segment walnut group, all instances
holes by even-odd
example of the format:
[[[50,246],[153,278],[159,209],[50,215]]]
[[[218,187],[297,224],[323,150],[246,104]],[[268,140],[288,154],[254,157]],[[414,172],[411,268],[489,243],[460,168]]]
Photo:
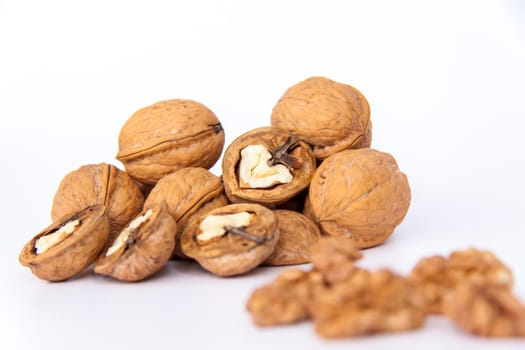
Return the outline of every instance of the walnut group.
[[[117,158],[125,169],[104,163],[84,165],[66,175],[59,185],[51,205],[52,224],[34,236],[22,249],[18,260],[40,279],[64,282],[91,266],[94,273],[123,281],[139,281],[154,275],[171,259],[195,260],[204,269],[219,277],[245,274],[261,265],[277,266],[313,263],[313,271],[287,270],[269,285],[255,291],[247,305],[257,325],[285,324],[312,318],[319,334],[326,337],[353,336],[379,332],[412,329],[421,326],[427,313],[444,313],[469,332],[487,336],[524,336],[524,309],[510,293],[512,277],[505,265],[472,265],[470,270],[459,263],[467,258],[430,258],[421,262],[407,279],[387,270],[370,272],[355,266],[353,262],[361,256],[359,249],[376,246],[385,241],[402,221],[409,209],[411,194],[407,178],[392,155],[371,148],[372,128],[368,101],[357,88],[322,77],[312,77],[289,87],[272,109],[270,125],[258,127],[239,136],[223,152],[225,137],[221,122],[209,108],[194,100],[180,99],[164,100],[138,110],[124,124],[119,134]],[[222,174],[220,178],[209,171],[222,155]],[[482,321],[466,316],[470,312],[484,313]]]

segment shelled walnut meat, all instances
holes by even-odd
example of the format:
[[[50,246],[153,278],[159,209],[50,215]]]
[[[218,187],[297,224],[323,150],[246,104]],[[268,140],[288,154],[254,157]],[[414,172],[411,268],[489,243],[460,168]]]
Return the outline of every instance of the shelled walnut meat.
[[[446,316],[461,327],[464,331],[477,335],[487,337],[525,337],[525,306],[517,299],[512,294],[508,286],[485,279],[479,276],[477,276],[463,282],[451,296],[445,300],[443,308]]]
[[[162,268],[173,254],[175,243],[176,222],[169,213],[165,203],[148,207],[130,222],[108,246],[94,263],[94,271],[99,274],[107,275],[119,280],[128,281],[139,281],[152,275]]]
[[[88,206],[98,204],[105,206],[111,229],[111,235],[116,234],[134,217],[143,209],[144,198],[136,182],[125,172],[112,165],[104,163],[85,165],[67,174],[61,181],[53,199],[51,215],[53,221],[66,215],[78,212]]]
[[[58,219],[52,224],[32,238],[23,248],[19,256],[21,264],[30,268],[33,274],[42,279],[50,281],[60,281],[68,279],[78,274],[92,263],[103,248],[110,232],[109,222],[105,214],[105,207],[101,205],[93,205],[73,214]]]
[[[269,284],[256,289],[250,296],[246,306],[251,315],[255,324],[259,326],[269,326],[289,324],[294,323],[309,318],[309,303],[311,298],[309,285],[310,273],[297,269],[286,269],[273,281]]]
[[[367,148],[349,150],[334,154],[323,161],[313,176],[305,206],[304,213],[320,226],[322,233],[330,235],[351,238],[362,248],[370,247],[380,244],[391,235],[397,225],[401,223],[409,208],[411,197],[410,189],[406,175],[400,171],[395,160],[390,154]]]
[[[313,301],[310,309],[317,333],[323,337],[330,338],[352,337],[384,332],[396,332],[409,330],[421,327],[424,323],[426,315],[419,299],[406,279],[388,270],[382,270],[371,272],[362,269],[358,269],[346,279],[333,284],[316,284],[313,293]]]
[[[308,145],[300,141],[290,133],[271,127],[261,127],[248,132],[240,136],[232,142],[226,150],[223,157],[222,166],[224,184],[226,195],[232,203],[251,202],[274,208],[288,201],[297,195],[309,185],[316,167],[316,161]]]
[[[510,289],[513,283],[513,278],[511,270],[500,261],[493,253],[473,248],[462,250],[458,250],[451,253],[449,257],[445,257],[437,255],[421,259],[411,271],[409,278],[414,285],[418,294],[425,300],[427,312],[437,314],[443,313],[442,307],[446,299],[452,295],[457,287],[462,283],[473,278],[477,278],[482,279],[494,284],[498,284]]]
[[[255,268],[272,254],[279,237],[279,229],[276,215],[270,210],[259,204],[245,204],[233,204],[215,209],[200,217],[188,223],[181,236],[182,251],[185,255],[195,259],[205,269],[219,276],[229,276],[242,274]]]
[[[224,189],[222,180],[204,168],[192,167],[177,170],[159,180],[146,199],[144,206],[146,208],[165,202],[169,212],[177,222],[177,232],[176,237],[177,243],[175,253],[180,256],[184,256],[180,250],[180,236],[189,219],[193,216],[198,216],[203,215],[213,209],[227,205],[229,202],[224,193]]]
[[[179,99],[161,101],[140,109],[130,117],[122,128],[119,135],[119,151],[116,158],[121,161],[129,174],[138,181],[148,184],[154,184],[164,176],[178,169],[186,167],[196,167],[211,168],[220,157],[224,143],[224,132],[219,120],[212,111],[202,104],[193,100]]]
[[[369,105],[362,93],[352,86],[336,82],[323,77],[311,77],[294,85],[287,90],[274,107],[271,116],[271,125],[282,129],[297,136],[301,140],[313,146],[313,152],[316,158],[320,160],[324,159],[331,155],[344,150],[354,148],[370,147],[372,136]]]
[[[274,210],[275,215],[277,216],[279,229],[279,238],[274,251],[263,263],[265,265],[272,265],[276,266],[283,265],[301,264],[310,262],[310,247],[319,240],[321,234],[316,224],[303,214],[288,210]]]

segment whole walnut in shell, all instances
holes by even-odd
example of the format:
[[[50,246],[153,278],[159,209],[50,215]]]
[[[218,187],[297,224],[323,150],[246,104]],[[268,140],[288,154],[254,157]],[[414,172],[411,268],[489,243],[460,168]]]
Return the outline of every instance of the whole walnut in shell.
[[[129,174],[134,178],[147,184],[153,184],[166,175],[178,169],[186,167],[198,167],[211,168],[220,157],[224,143],[224,132],[219,120],[212,111],[202,104],[193,100],[173,99],[158,102],[152,105],[140,109],[130,117],[120,131],[119,140],[119,151],[116,158],[121,161]]]
[[[105,163],[99,163],[82,166],[66,175],[61,182],[54,196],[51,212],[52,221],[66,215],[77,212],[90,205],[100,204],[105,206],[111,229],[111,234],[118,232],[134,217],[143,209],[144,198],[136,182],[125,172],[112,165]]]
[[[105,213],[106,208],[101,205],[93,205],[73,214],[62,217],[32,238],[23,248],[19,257],[21,264],[30,268],[33,274],[42,279],[50,281],[61,281],[72,277],[79,273],[91,264],[104,247],[109,235],[110,229],[109,223]]]
[[[267,258],[272,253],[279,238],[279,229],[276,215],[270,210],[260,205],[251,203],[233,204],[215,209],[200,217],[190,221],[184,230],[181,237],[182,251],[185,255],[195,259],[203,268],[218,276],[229,276],[243,274],[255,268]]]
[[[165,202],[146,209],[130,222],[108,246],[94,263],[94,272],[100,274],[107,275],[122,281],[139,281],[152,275],[162,268],[172,255],[175,243],[176,222],[168,212]]]
[[[230,204],[224,193],[224,189],[222,180],[204,168],[192,167],[177,170],[159,180],[146,199],[144,206],[146,208],[165,202],[169,212],[177,222],[177,232],[176,239],[179,244],[180,241],[180,235],[191,217],[203,215],[213,209]],[[183,256],[179,246],[177,244],[176,252],[178,256]]]
[[[411,197],[411,193],[406,175],[399,170],[396,161],[390,154],[371,149],[348,150],[335,154],[324,160],[315,173],[310,186],[304,212],[320,226],[322,232],[329,235],[347,237],[352,239],[362,248],[378,245],[391,235],[395,227],[401,223],[409,208]]]
[[[355,148],[369,147],[371,143],[371,132],[370,109],[367,100],[358,90],[351,86],[333,81],[323,77],[312,77],[290,87],[279,100],[273,109],[271,117],[271,125],[295,134],[303,141],[313,146],[313,152],[317,159],[324,159],[331,155],[346,149]]]
[[[263,264],[277,266],[284,265],[301,264],[310,262],[310,249],[319,239],[321,235],[320,230],[314,222],[303,214],[288,210],[273,210],[277,217],[279,226],[279,239],[273,253],[265,260]]]
[[[227,148],[223,157],[222,166],[224,184],[226,195],[232,203],[250,202],[256,203],[273,208],[284,204],[300,194],[309,184],[316,167],[316,161],[309,146],[287,132],[271,127],[262,127],[250,131],[236,138]]]

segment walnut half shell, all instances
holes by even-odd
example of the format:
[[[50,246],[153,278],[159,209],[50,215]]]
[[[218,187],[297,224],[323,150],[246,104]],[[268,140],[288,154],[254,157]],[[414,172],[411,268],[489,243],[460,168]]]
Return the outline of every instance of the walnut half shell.
[[[242,274],[253,269],[266,259],[273,251],[279,237],[278,221],[274,213],[270,210],[258,204],[233,204],[212,210],[205,215],[189,222],[182,234],[182,250],[184,254],[197,260],[202,267],[218,276],[229,276]]]
[[[316,160],[307,144],[300,141],[289,133],[272,127],[261,127],[248,132],[240,136],[232,142],[225,152],[223,159],[222,166],[224,185],[226,194],[230,201],[234,203],[249,202],[256,203],[273,208],[282,204],[293,198],[308,186],[316,168]]]
[[[165,204],[153,206],[142,212],[126,226],[120,234],[109,245],[95,262],[94,267],[95,273],[107,275],[122,281],[139,281],[154,274],[163,267],[172,255],[175,243],[176,222],[169,213]]]
[[[103,248],[109,235],[109,223],[105,213],[105,207],[97,204],[84,209],[77,213],[59,219],[35,236],[24,246],[19,257],[21,264],[30,268],[33,274],[42,279],[50,281],[61,281],[72,277],[79,273],[92,263]]]

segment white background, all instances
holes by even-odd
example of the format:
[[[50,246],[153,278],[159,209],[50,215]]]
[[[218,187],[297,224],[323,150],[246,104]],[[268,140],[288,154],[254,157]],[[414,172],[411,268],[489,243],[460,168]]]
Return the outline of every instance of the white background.
[[[420,257],[473,246],[494,251],[516,273],[515,293],[525,301],[525,153],[525,4],[519,0],[481,1],[142,1],[60,1],[0,0],[0,159],[1,165],[0,344],[0,349],[195,348],[261,349],[266,348],[429,348],[524,349],[525,341],[489,341],[464,334],[443,318],[430,317],[425,328],[414,332],[328,342],[316,336],[311,324],[262,329],[253,326],[244,308],[251,290],[273,278],[282,269],[264,268],[242,277],[223,279],[214,277],[193,264],[172,262],[156,277],[138,284],[119,283],[87,273],[69,282],[52,284],[39,280],[18,263],[18,254],[25,242],[50,223],[49,212],[53,195],[63,175],[84,164],[106,161],[121,166],[115,159],[119,129],[134,110],[166,98],[191,98],[206,104],[222,120],[228,143],[247,130],[269,124],[272,107],[288,86],[315,74],[357,86],[371,103],[373,126],[373,147],[393,154],[409,178],[414,198],[405,221],[384,245],[367,251],[361,265],[371,268],[388,267],[406,274]],[[220,175],[220,166],[212,169]]]

